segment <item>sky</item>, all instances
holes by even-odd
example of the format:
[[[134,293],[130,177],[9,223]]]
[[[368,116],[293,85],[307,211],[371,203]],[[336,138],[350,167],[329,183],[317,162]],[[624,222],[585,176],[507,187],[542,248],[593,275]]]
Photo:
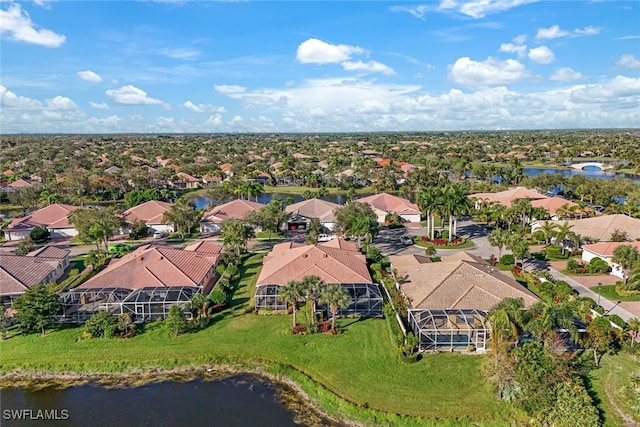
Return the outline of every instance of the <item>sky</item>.
[[[430,2],[372,1],[61,1],[39,0],[24,2],[0,0],[0,133],[117,133],[338,132],[424,131],[596,128],[640,128],[640,1],[443,0]]]

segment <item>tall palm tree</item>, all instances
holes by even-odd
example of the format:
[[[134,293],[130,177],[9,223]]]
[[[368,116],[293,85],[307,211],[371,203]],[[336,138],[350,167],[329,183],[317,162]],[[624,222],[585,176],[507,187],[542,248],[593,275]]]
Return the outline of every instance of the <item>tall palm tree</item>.
[[[301,282],[295,281],[293,280],[286,283],[286,285],[281,287],[279,291],[279,296],[292,306],[293,322],[293,328],[297,325],[296,317],[297,309],[297,301],[305,295],[305,291],[303,287]]]
[[[524,319],[523,300],[516,298],[506,298],[491,309],[486,316],[491,326],[491,332],[492,349],[495,354],[507,343],[512,343],[518,340],[521,333]]]
[[[440,204],[441,196],[441,192],[439,188],[435,187],[425,187],[417,194],[417,201],[421,210],[425,215],[427,223],[427,233],[432,240],[434,236],[434,232],[435,214]]]
[[[329,309],[332,315],[332,330],[335,331],[335,322],[340,308],[346,308],[350,302],[351,298],[348,292],[343,287],[338,284],[329,284],[324,287],[320,297],[320,301],[329,304]]]
[[[506,246],[509,235],[507,231],[497,228],[488,234],[488,240],[491,245],[498,248],[499,254],[498,259],[502,258],[502,252],[504,247]]]
[[[556,231],[556,242],[555,242],[557,246],[561,246],[562,250],[562,254],[564,255],[564,243],[563,245],[564,240],[568,238],[571,231],[572,225],[569,225],[568,221],[566,221],[562,224],[557,226]]]
[[[635,346],[636,342],[640,343],[640,319],[638,318],[634,318],[632,319],[631,319],[627,322],[628,332],[631,338],[631,346]]]
[[[310,304],[311,314],[311,325],[315,325],[315,314],[316,310],[317,300],[324,286],[322,280],[317,276],[305,276],[302,280],[302,285],[305,291],[306,297]]]
[[[614,249],[613,254],[614,255],[612,261],[618,264],[621,268],[623,272],[623,278],[625,283],[627,283],[629,276],[629,271],[634,265],[640,261],[640,253],[637,248],[630,245],[620,245]]]

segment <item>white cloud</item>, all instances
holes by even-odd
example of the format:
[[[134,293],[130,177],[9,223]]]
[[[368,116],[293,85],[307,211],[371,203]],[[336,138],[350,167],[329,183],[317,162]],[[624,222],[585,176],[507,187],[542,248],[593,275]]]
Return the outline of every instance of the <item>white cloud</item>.
[[[128,85],[117,89],[111,90],[107,90],[106,94],[114,103],[122,105],[152,105],[163,104],[163,102],[148,96],[146,92],[132,85]]]
[[[516,53],[519,57],[524,57],[525,54],[527,50],[527,46],[525,45],[519,45],[512,43],[504,43],[500,45],[500,49],[498,49],[502,52],[512,53]]]
[[[61,96],[57,96],[51,99],[45,101],[45,105],[46,103],[47,108],[54,110],[77,110],[79,109],[78,105],[73,102],[70,98]]]
[[[392,6],[390,11],[397,12],[405,12],[409,13],[415,17],[419,19],[423,19],[429,9],[426,5],[419,5],[415,7]]]
[[[10,91],[4,86],[0,85],[0,105],[3,107],[17,109],[22,110],[37,109],[42,107],[40,101],[31,99],[27,97],[18,96],[14,93]]]
[[[0,10],[0,21],[2,24],[0,27],[0,32],[3,36],[6,32],[9,39],[16,41],[39,45],[50,48],[58,47],[64,43],[66,39],[64,35],[60,35],[48,29],[38,29],[31,20],[27,12],[23,11],[19,3],[11,3],[7,10]]]
[[[187,101],[182,105],[186,108],[194,112],[199,113],[213,112],[224,113],[226,109],[223,107],[218,107],[214,105],[206,104],[195,104],[190,101]]]
[[[381,73],[387,75],[392,75],[396,72],[390,67],[376,61],[372,61],[364,62],[360,61],[354,62],[350,61],[346,61],[341,64],[343,68],[347,71],[359,71],[367,73]]]
[[[80,71],[76,74],[82,79],[91,82],[102,82],[102,77],[96,73],[92,71],[88,70],[84,71]]]
[[[633,69],[640,69],[640,60],[635,57],[635,55],[631,54],[623,54],[616,63],[617,67],[621,67]]]
[[[341,44],[337,45],[330,44],[315,38],[311,38],[301,43],[297,48],[296,59],[301,63],[323,64],[336,63],[347,61],[355,54],[363,54],[367,52],[360,47]]]
[[[549,64],[555,60],[555,56],[553,52],[549,48],[545,46],[541,46],[539,47],[530,49],[528,55],[529,59],[536,63],[543,64]]]
[[[242,86],[236,85],[214,85],[214,89],[218,92],[224,94],[235,94],[242,93],[246,92],[247,88]]]
[[[449,76],[454,82],[468,86],[477,86],[498,85],[518,82],[529,76],[529,74],[524,65],[517,60],[509,59],[502,61],[492,58],[480,62],[472,60],[468,57],[460,57],[450,68]]]
[[[189,48],[167,48],[161,50],[160,53],[162,55],[173,59],[177,59],[190,60],[198,58],[200,56],[201,52],[197,50]]]
[[[584,78],[584,77],[581,73],[577,72],[572,69],[568,67],[563,67],[556,70],[549,78],[553,81],[562,82],[566,82],[578,80]]]
[[[609,104],[613,101],[617,102],[619,107],[625,106],[636,108],[640,107],[640,78],[632,78],[624,76],[617,76],[609,81],[597,84],[584,85],[571,91],[571,101],[575,103],[590,104]]]
[[[564,30],[560,29],[559,25],[554,25],[548,28],[539,28],[536,34],[535,39],[539,40],[544,39],[552,39],[572,36],[591,35],[596,35],[600,33],[601,29],[593,26],[588,26],[582,29],[575,29],[572,31]]]
[[[89,104],[92,108],[102,110],[108,110],[109,108],[109,106],[105,103],[101,103],[89,102]]]
[[[207,126],[220,126],[222,123],[222,118],[221,114],[214,114],[216,115],[212,115],[203,123]]]
[[[503,12],[509,9],[537,1],[538,0],[470,0],[466,1],[450,0],[442,0],[438,8],[441,12],[454,11],[473,18],[482,18],[489,14]]]

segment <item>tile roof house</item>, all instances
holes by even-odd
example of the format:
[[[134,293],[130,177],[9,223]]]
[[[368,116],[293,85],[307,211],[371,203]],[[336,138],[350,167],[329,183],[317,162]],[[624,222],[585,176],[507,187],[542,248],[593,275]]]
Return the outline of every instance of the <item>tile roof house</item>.
[[[360,252],[354,243],[346,241],[336,242],[339,238],[332,241],[316,245],[307,245],[294,242],[288,242],[275,245],[272,251],[265,256],[262,269],[256,283],[255,305],[256,309],[286,309],[287,303],[279,297],[279,289],[290,281],[299,281],[308,276],[318,276],[325,284],[339,284],[352,295],[349,307],[340,312],[344,313],[357,313],[365,315],[380,315],[382,308],[382,298],[378,286],[374,284],[367,266],[365,255]]]
[[[20,256],[7,252],[0,252],[0,304],[7,306],[11,306],[14,299],[18,297],[33,285],[40,284],[45,284],[49,282],[56,281],[62,276],[69,265],[69,260],[68,256],[70,251],[50,246],[46,246],[24,256]]]
[[[528,198],[532,200],[547,199],[548,197],[536,191],[523,187],[517,187],[505,191],[490,193],[478,193],[469,195],[470,198],[476,200],[476,208],[478,208],[480,203],[483,201],[495,202],[503,205],[507,207],[510,207],[513,201],[517,199]]]
[[[541,199],[532,200],[531,203],[532,207],[540,207],[544,209],[548,212],[552,220],[556,220],[560,219],[559,213],[561,214],[563,210],[566,210],[579,205],[572,201],[563,198],[561,197],[555,196]]]
[[[167,224],[163,219],[163,215],[170,210],[173,205],[174,204],[163,201],[151,200],[130,208],[123,212],[123,218],[128,224],[132,224],[136,221],[142,222],[149,227],[151,233],[158,231],[164,233],[171,233],[175,231],[173,224]]]
[[[378,217],[378,222],[383,223],[387,214],[390,213],[395,213],[399,215],[403,221],[410,222],[420,222],[421,218],[421,213],[419,207],[415,204],[406,199],[386,193],[380,193],[374,195],[356,199],[355,202],[369,204],[372,208]]]
[[[285,212],[289,215],[288,224],[288,229],[308,229],[311,218],[318,218],[323,226],[329,230],[333,230],[335,223],[335,210],[341,208],[341,205],[316,198],[306,200],[292,204],[285,207]]]
[[[20,218],[14,218],[8,226],[3,230],[8,241],[25,239],[33,229],[38,226],[48,229],[51,234],[51,238],[63,238],[76,236],[78,232],[69,222],[68,218],[70,213],[80,207],[64,204],[56,203],[35,211],[30,214]]]
[[[107,309],[115,314],[129,312],[144,320],[149,319],[164,318],[172,305],[186,305],[196,293],[209,294],[217,277],[215,270],[220,258],[221,249],[215,251],[212,243],[193,245],[192,250],[183,250],[167,246],[144,245],[123,257],[112,260],[106,268],[70,292],[65,297],[65,316],[72,318],[83,319],[102,309]]]
[[[614,214],[610,215],[605,215],[589,218],[566,221],[571,228],[571,231],[583,237],[589,237],[601,242],[606,242],[611,241],[611,236],[616,230],[627,233],[627,237],[631,240],[635,240],[640,239],[640,220],[623,214]],[[532,225],[532,231],[535,232],[542,224],[535,221]],[[565,221],[549,221],[557,225],[563,225]]]
[[[612,270],[610,274],[620,278],[624,280],[624,271],[621,266],[613,261],[615,249],[620,246],[627,245],[634,247],[640,252],[640,241],[634,241],[630,242],[604,242],[582,245],[582,260],[588,264],[593,258],[599,258],[605,261],[611,266]]]
[[[203,213],[202,219],[200,221],[200,231],[216,233],[220,231],[221,224],[230,219],[241,219],[249,212],[259,210],[265,206],[264,204],[247,200],[236,199],[232,201],[215,207]]]
[[[481,352],[485,350],[490,330],[486,320],[487,312],[498,303],[506,298],[519,298],[527,308],[539,301],[538,297],[513,279],[479,258],[463,251],[447,257],[443,257],[442,262],[423,263],[411,255],[391,256],[390,261],[397,274],[397,284],[409,302],[408,316],[409,327],[418,339],[418,351],[446,350],[450,351],[462,348],[474,348]]]

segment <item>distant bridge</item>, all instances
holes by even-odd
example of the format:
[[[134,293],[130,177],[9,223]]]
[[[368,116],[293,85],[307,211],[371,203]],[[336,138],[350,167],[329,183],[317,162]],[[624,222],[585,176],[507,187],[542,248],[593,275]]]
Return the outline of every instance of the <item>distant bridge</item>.
[[[582,170],[587,167],[596,167],[601,170],[604,170],[613,168],[613,166],[599,162],[586,162],[582,163],[573,164],[570,166],[574,169]]]

